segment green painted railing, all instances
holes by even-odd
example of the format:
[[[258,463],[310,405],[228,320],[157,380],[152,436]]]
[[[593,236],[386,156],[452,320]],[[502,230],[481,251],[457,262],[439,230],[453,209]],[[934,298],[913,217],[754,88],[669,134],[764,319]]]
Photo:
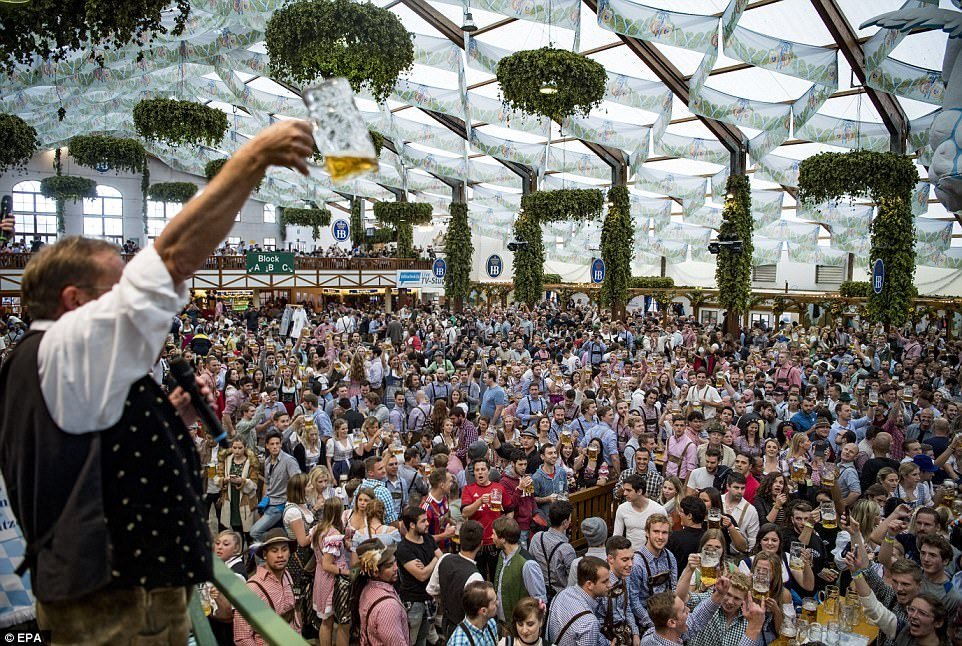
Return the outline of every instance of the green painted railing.
[[[262,637],[268,643],[274,645],[294,646],[307,645],[306,641],[291,629],[288,623],[282,620],[264,601],[248,588],[245,582],[231,570],[219,559],[214,559],[214,578],[213,583],[220,592]],[[189,611],[196,643],[200,646],[216,646],[216,642],[197,596],[193,594],[189,606]]]

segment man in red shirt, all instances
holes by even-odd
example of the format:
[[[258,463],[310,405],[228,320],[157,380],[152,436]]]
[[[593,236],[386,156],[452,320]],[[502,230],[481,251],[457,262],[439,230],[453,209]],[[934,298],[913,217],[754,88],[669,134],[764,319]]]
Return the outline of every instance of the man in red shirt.
[[[473,463],[475,482],[466,486],[462,493],[462,518],[478,521],[482,525],[484,530],[481,547],[476,558],[478,569],[485,580],[493,582],[497,563],[498,551],[493,542],[493,522],[507,511],[506,506],[511,504],[511,497],[501,484],[491,482],[489,478],[489,465],[486,458],[480,458]]]
[[[754,497],[760,483],[754,476],[751,471],[751,466],[752,458],[745,453],[739,452],[736,456],[732,470],[745,476],[746,480],[746,489],[743,497],[750,503],[754,505]]]

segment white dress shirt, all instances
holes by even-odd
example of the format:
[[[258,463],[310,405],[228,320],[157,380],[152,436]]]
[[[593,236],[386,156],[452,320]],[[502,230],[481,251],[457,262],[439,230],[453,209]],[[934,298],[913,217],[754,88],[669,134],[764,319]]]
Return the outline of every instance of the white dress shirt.
[[[171,317],[179,313],[189,298],[185,283],[175,287],[166,266],[152,245],[140,252],[127,264],[120,281],[111,291],[54,321],[40,320],[33,322],[32,329],[46,331],[39,345],[38,364],[42,395],[53,420],[65,432],[77,434],[105,430],[118,422],[122,415],[127,394],[132,384],[149,373],[164,344],[171,325]]]

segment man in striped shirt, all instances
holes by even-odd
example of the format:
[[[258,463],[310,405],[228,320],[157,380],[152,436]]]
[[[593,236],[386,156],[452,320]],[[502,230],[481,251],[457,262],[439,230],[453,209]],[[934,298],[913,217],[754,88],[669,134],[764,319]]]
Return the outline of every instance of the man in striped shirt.
[[[610,570],[606,561],[590,556],[585,556],[578,564],[578,585],[564,589],[555,597],[551,605],[548,619],[547,632],[548,642],[560,646],[609,646],[608,640],[601,635],[599,619],[594,615],[599,599],[605,598],[608,594],[610,585]]]
[[[357,552],[360,572],[353,585],[352,620],[359,627],[360,646],[410,646],[407,613],[394,586],[398,579],[398,567],[395,555],[395,545],[386,548],[379,539],[369,539],[358,545]]]

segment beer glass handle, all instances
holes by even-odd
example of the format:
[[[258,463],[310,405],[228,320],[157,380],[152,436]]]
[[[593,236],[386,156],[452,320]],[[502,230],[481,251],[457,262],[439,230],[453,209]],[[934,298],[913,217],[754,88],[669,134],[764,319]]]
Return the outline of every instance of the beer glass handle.
[[[826,596],[826,595],[824,591],[819,591],[815,596],[816,601],[820,604],[825,602]]]

